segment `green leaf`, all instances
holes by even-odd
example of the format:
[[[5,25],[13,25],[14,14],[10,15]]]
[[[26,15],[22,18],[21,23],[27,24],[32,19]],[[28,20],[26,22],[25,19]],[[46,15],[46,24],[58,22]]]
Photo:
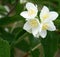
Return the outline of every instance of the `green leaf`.
[[[21,28],[18,27],[14,29],[12,33],[15,35],[15,36],[16,41],[19,37],[23,36],[23,35],[26,31]]]
[[[24,40],[20,41],[20,42],[16,44],[16,47],[25,52],[28,52],[30,49],[30,47],[27,41],[25,40]]]
[[[2,0],[3,5],[4,4],[8,4],[7,3],[12,5],[17,1],[15,0]]]
[[[7,14],[5,13],[9,13],[8,12],[5,7],[4,5],[0,5],[0,14],[1,16],[5,16]]]
[[[17,1],[15,0],[9,0],[7,1],[11,4],[13,4]]]
[[[31,51],[31,57],[40,57],[40,53],[39,49],[35,49],[37,50]]]
[[[13,30],[15,31],[11,32],[15,34],[15,39],[16,43],[15,41],[15,47],[21,49],[19,50],[25,51],[25,52],[30,50],[30,47],[27,41],[25,40],[26,34],[29,34],[25,32],[27,31],[25,31],[21,28],[19,29],[16,28],[16,29]]]
[[[10,44],[14,39],[14,35],[9,33],[10,32],[6,32],[3,28],[0,27],[0,37],[5,40],[7,40]]]
[[[15,8],[16,15],[20,15],[20,14],[24,9],[24,5],[20,4],[20,3],[19,1]]]
[[[15,52],[14,47],[11,46],[10,51],[10,55],[11,53],[10,57],[14,57]]]
[[[40,43],[40,39],[39,38],[35,38],[34,36],[30,34],[28,40],[29,38],[29,42],[31,49],[33,48]]]
[[[0,57],[10,57],[10,47],[7,41],[0,39]]]
[[[45,57],[54,57],[56,50],[57,52],[58,46],[58,38],[60,38],[59,34],[56,32],[48,32],[48,34],[46,38],[41,40],[43,46]]]
[[[54,21],[55,23],[55,27],[56,25],[57,29],[60,29],[60,18]]]
[[[0,5],[0,12],[7,12],[7,11],[3,5]]]
[[[11,24],[18,21],[23,21],[24,23],[24,20],[21,16],[17,15],[10,17],[6,16],[6,17],[0,19],[0,26],[3,26]]]
[[[39,38],[36,38],[33,35],[29,34],[29,38],[28,39],[29,39],[30,51],[31,51],[31,57],[39,57],[40,56],[40,52],[38,48],[40,46],[40,39]],[[38,47],[36,48],[37,45],[39,45]],[[34,50],[32,50],[33,48]],[[35,49],[36,48],[36,49]]]

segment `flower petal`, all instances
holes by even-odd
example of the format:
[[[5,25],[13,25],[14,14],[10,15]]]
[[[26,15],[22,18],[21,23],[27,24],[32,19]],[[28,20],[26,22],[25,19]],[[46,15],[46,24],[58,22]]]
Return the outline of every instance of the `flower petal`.
[[[37,13],[37,11],[35,14],[29,15],[28,13],[28,19],[32,19],[36,17]]]
[[[27,11],[23,11],[23,13],[22,11],[20,15],[25,18],[27,19],[25,20],[28,20],[34,18],[37,14],[37,13],[29,16],[28,12]]]
[[[42,20],[44,15],[49,13],[49,9],[45,6],[44,6],[41,11],[40,16],[41,21]]]
[[[23,13],[22,11],[20,15],[25,18],[29,18],[28,13],[27,11],[23,11]]]
[[[49,13],[51,14],[50,15],[49,19],[53,21],[54,20],[58,17],[58,13],[53,11]]]
[[[48,7],[44,6],[43,7],[41,11],[41,12],[46,13],[44,12],[49,12],[49,11]]]
[[[37,37],[38,32],[38,28],[33,28],[32,31],[32,35],[33,33],[34,37]]]
[[[28,22],[27,21],[24,25],[23,29],[30,33],[31,33],[31,27],[30,27]]]
[[[38,10],[36,6],[32,3],[28,2],[26,5],[27,10],[34,9],[34,10]]]
[[[38,11],[37,6],[36,4],[36,6],[32,3],[28,2],[26,5],[26,7],[28,11],[29,20],[30,19],[36,17]]]
[[[42,38],[45,38],[47,34],[47,31],[45,30],[43,30],[40,32],[39,33]]]
[[[36,36],[36,38],[39,38],[39,33],[37,33]]]
[[[27,19],[35,18],[37,14],[38,11],[37,6],[36,6],[32,3],[28,2],[26,5],[26,7],[28,11],[25,11],[20,14],[22,16]]]
[[[53,22],[52,21],[48,23],[49,27],[48,28],[49,31],[55,31],[56,29],[56,28]]]

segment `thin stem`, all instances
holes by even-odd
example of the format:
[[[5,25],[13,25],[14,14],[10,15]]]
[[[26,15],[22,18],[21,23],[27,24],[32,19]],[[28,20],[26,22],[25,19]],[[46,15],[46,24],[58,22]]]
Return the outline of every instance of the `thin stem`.
[[[28,33],[25,33],[25,34],[21,36],[21,37],[16,40],[14,40],[11,44],[11,46],[13,46],[20,42],[21,41],[26,37]]]
[[[18,43],[25,38],[28,34],[27,31],[24,35],[17,39],[18,40],[14,43],[17,44]]]
[[[32,51],[36,50],[40,45],[41,47],[41,43],[40,43],[37,45],[25,54],[23,57],[28,57],[31,52]]]
[[[39,43],[39,44],[35,46],[32,50],[33,51],[39,47],[40,45],[41,47],[41,43]]]

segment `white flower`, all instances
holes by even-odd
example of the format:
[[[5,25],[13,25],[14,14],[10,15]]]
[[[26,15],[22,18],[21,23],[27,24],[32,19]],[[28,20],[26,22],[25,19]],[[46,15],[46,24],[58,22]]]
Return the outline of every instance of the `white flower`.
[[[23,11],[20,15],[27,19],[31,19],[36,17],[38,11],[37,6],[36,6],[32,3],[28,2],[26,5],[27,11]]]
[[[39,33],[42,38],[45,38],[47,34],[47,30],[51,31],[55,31],[56,29],[56,28],[53,22],[51,21],[49,22],[42,22],[40,28],[40,33]]]
[[[44,6],[41,11],[40,16],[40,18],[42,22],[48,20],[49,21],[53,21],[58,17],[58,13],[54,11],[49,11],[49,9],[45,6]]]
[[[40,16],[41,22],[39,34],[42,38],[45,38],[47,34],[47,30],[51,31],[55,31],[56,29],[56,28],[53,22],[51,21],[53,21],[58,17],[58,13],[53,11],[49,11],[49,9],[45,6],[44,6],[41,11]]]
[[[27,21],[24,25],[23,29],[30,33],[31,33],[35,36],[33,37],[38,37],[38,39],[40,35],[42,38],[45,38],[47,34],[47,30],[50,31],[55,31],[56,29],[56,28],[53,22],[58,16],[58,13],[53,11],[50,12],[48,8],[45,6],[42,8],[40,15],[41,23],[40,22],[37,18],[35,18],[37,14],[38,11],[36,6],[33,6],[35,5],[31,3],[27,3],[26,6],[26,7],[28,11],[25,11],[20,14],[22,16],[25,18],[26,18]]]
[[[31,33],[35,36],[33,37],[39,37],[40,24],[38,19],[34,18],[36,19],[31,19],[27,21],[24,25],[23,29],[30,33]]]

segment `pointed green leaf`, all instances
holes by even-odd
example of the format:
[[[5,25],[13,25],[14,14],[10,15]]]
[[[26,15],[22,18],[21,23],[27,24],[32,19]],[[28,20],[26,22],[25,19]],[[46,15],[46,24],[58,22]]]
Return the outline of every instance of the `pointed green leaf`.
[[[0,39],[0,57],[10,57],[10,47],[7,41]]]
[[[60,37],[57,32],[48,32],[48,34],[46,38],[41,40],[43,46],[45,57],[54,57],[56,50],[57,52],[58,46],[58,38]]]

